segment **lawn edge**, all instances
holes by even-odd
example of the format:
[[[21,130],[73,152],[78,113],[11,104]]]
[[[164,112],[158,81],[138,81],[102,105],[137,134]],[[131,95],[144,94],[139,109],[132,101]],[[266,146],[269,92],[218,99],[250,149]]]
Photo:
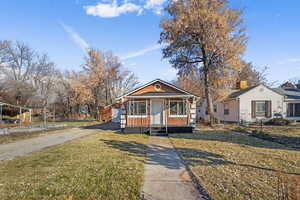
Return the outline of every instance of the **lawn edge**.
[[[286,143],[275,140],[272,137],[272,135],[264,132],[265,133],[252,133],[245,131],[238,131],[227,129],[225,129],[225,130],[240,134],[245,135],[249,137],[251,137],[265,141],[269,142],[276,143],[285,147],[290,150],[294,150],[299,151],[300,149],[300,148],[293,146],[288,146]]]
[[[195,174],[194,174],[189,166],[184,159],[180,153],[177,149],[172,140],[169,135],[168,138],[176,153],[179,157],[184,165],[186,169],[186,170],[191,178],[192,182],[192,183],[198,192],[201,198],[201,199],[206,200],[213,200],[213,199],[209,194],[201,183],[201,182]]]

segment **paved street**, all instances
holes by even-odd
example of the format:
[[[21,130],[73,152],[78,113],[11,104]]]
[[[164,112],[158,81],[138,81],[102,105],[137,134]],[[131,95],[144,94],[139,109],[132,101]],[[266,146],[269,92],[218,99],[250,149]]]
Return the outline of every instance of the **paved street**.
[[[71,129],[67,129],[58,131],[56,131],[57,133],[46,134],[46,135],[34,138],[23,140],[18,141],[13,143],[5,144],[1,144],[0,147],[0,160],[10,160],[15,158],[16,157],[22,156],[30,153],[36,151],[55,145],[61,144],[71,140],[85,136],[93,133],[96,131],[91,130],[75,128]]]

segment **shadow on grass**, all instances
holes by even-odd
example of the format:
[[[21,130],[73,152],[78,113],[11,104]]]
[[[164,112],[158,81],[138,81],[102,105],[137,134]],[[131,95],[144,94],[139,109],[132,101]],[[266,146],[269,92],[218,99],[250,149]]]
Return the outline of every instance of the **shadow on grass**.
[[[265,140],[278,143],[284,145],[288,147],[294,148],[298,150],[300,150],[300,137],[295,137],[280,135],[265,133],[253,133],[248,136],[250,136]]]
[[[127,141],[105,140],[100,140],[102,141],[107,145],[112,148],[115,148],[125,152],[127,152],[136,156],[145,156],[147,153],[147,158],[145,162],[148,164],[157,165],[163,166],[170,169],[178,169],[182,168],[183,165],[176,155],[176,151],[172,148],[165,147],[158,145],[152,145],[149,149],[147,145],[138,143],[134,141],[127,142]]]
[[[96,129],[101,130],[107,130],[117,132],[121,131],[120,130],[120,123],[108,122],[100,124],[99,124],[88,126],[83,126],[79,128],[86,129],[91,129],[96,130],[94,129],[98,130]]]
[[[179,138],[196,140],[200,140],[215,141],[231,143],[235,144],[251,146],[261,148],[280,149],[298,151],[292,146],[288,146],[280,144],[276,142],[271,141],[262,139],[263,138],[254,138],[244,133],[234,133],[229,131],[215,130],[209,131],[201,131],[200,133],[194,134],[174,134],[170,136],[174,138]]]
[[[110,147],[126,152],[135,156],[143,156],[147,155],[146,163],[154,165],[158,165],[163,166],[170,169],[180,169],[183,165],[176,155],[176,151],[172,148],[162,146],[158,145],[151,145],[151,148],[148,148],[148,146],[134,141],[129,141],[107,140],[100,140]],[[184,158],[187,163],[192,166],[208,166],[229,165],[233,165],[252,168],[258,169],[275,172],[277,171],[277,169],[267,168],[253,165],[249,164],[237,163],[230,161],[226,160],[223,155],[201,150],[197,149],[189,148],[175,148]],[[284,172],[281,173],[297,175],[300,175],[300,173],[291,173],[282,171]],[[183,138],[189,136],[186,134],[181,134]]]
[[[135,156],[140,156],[144,157],[146,155],[147,149],[147,145],[139,143],[135,141],[125,141],[113,140],[109,140],[101,139],[100,141],[104,142],[107,145],[112,148],[114,148],[120,150],[124,152],[126,152]]]

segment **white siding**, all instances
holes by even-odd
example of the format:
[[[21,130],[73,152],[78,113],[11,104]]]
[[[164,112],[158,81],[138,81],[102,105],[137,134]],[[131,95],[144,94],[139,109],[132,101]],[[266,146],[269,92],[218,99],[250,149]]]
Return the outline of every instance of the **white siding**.
[[[275,113],[281,113],[285,118],[286,114],[286,109],[284,103],[284,97],[281,95],[262,85],[259,85],[251,90],[239,96],[239,100],[240,104],[239,106],[240,110],[240,120],[251,122],[258,120],[256,119],[260,119],[262,118],[253,119],[251,115],[251,113],[252,101],[271,101],[272,111],[272,116],[273,118]]]
[[[238,122],[239,118],[238,120],[239,112],[239,108],[238,101],[234,99],[233,100],[227,101],[226,100],[223,104],[223,117],[222,121],[231,122]],[[229,108],[229,113],[228,115],[224,115],[224,104],[228,104]]]
[[[224,116],[224,102],[215,102],[217,103],[213,104],[217,106],[217,112],[214,112],[215,117],[222,121],[235,122],[239,121],[238,120],[238,105],[237,101],[233,99],[234,100],[226,101],[225,103],[228,104],[229,108],[229,114]],[[208,121],[208,115],[206,115],[206,101],[202,103],[202,106],[197,108],[197,111],[198,119],[200,118],[203,120]]]
[[[279,113],[286,117],[287,107],[283,96],[266,87],[262,85],[256,87],[234,99],[228,100],[221,102],[216,103],[217,107],[217,111],[214,116],[218,117],[221,121],[232,122],[237,122],[241,120],[249,122],[253,122],[260,119],[262,118],[253,119],[251,114],[252,110],[252,101],[271,101],[272,111],[272,116],[273,118],[275,113]],[[205,114],[206,102],[204,101],[201,107],[198,108],[199,117],[207,121],[209,117]],[[229,110],[229,114],[224,116],[224,104],[228,103]]]

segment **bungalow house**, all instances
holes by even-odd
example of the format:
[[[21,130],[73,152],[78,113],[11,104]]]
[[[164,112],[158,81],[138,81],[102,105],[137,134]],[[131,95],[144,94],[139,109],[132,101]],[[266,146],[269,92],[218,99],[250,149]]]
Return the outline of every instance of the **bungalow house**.
[[[252,122],[271,119],[271,118],[281,116],[284,118],[292,120],[300,120],[300,89],[282,88],[270,88],[262,84],[250,87],[247,87],[247,84],[245,82],[241,81],[238,85],[237,89],[231,91],[228,96],[221,101],[215,102],[213,111],[215,116],[220,120],[226,122]],[[206,103],[203,101],[201,106],[197,108],[197,113],[199,118],[203,120],[207,120],[208,119],[206,107]]]
[[[174,85],[159,79],[156,79],[138,88],[123,95],[117,99],[121,105],[121,130],[124,132],[147,132],[151,134],[165,134],[175,132],[192,132],[192,130],[196,124],[196,102],[198,98],[197,96],[186,91]]]

